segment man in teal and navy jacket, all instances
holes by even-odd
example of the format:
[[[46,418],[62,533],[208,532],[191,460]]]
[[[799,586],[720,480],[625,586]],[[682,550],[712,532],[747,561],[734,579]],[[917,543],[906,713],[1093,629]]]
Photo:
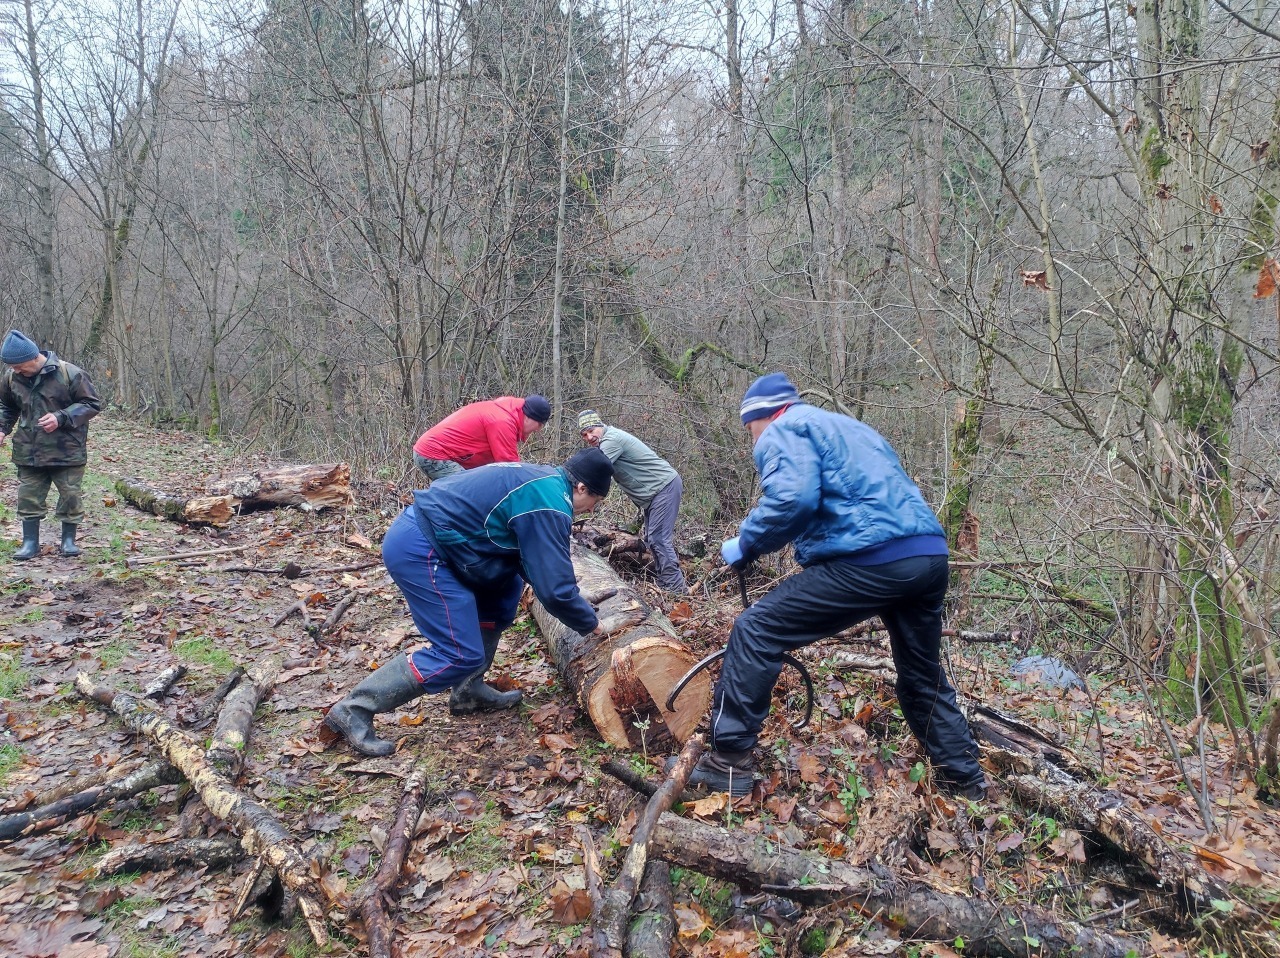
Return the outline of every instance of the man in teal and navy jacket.
[[[547,611],[579,634],[603,636],[595,609],[580,595],[570,558],[570,534],[574,513],[590,512],[609,491],[614,469],[606,456],[594,448],[575,452],[560,468],[520,463],[497,463],[438,479],[406,508],[390,528],[383,542],[384,564],[404,596],[413,619],[426,644],[383,665],[331,708],[324,722],[363,754],[377,756],[393,753],[394,743],[374,737],[372,716],[393,710],[423,694],[451,689],[450,710],[456,714],[514,707],[522,697],[519,691],[501,692],[482,681],[495,657],[501,634],[513,622],[525,580]]]
[[[752,792],[753,750],[767,714],[784,653],[804,647],[878,614],[887,629],[898,677],[896,689],[903,716],[935,766],[935,782],[945,790],[978,799],[985,793],[985,780],[978,763],[978,750],[940,660],[943,603],[948,582],[948,551],[942,528],[886,440],[865,423],[803,403],[796,388],[782,372],[760,377],[745,393],[739,413],[754,442],[753,458],[762,484],[760,501],[722,548],[723,560],[736,567],[793,543],[800,570],[739,616],[733,627],[712,702],[711,750],[695,769],[689,783],[741,796]]]

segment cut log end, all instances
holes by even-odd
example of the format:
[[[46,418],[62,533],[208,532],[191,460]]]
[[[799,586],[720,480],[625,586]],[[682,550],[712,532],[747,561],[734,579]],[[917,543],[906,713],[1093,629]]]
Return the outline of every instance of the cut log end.
[[[709,708],[711,697],[710,679],[705,672],[698,675],[685,687],[675,704],[675,711],[668,712],[665,708],[666,699],[676,684],[697,662],[697,658],[679,642],[663,635],[641,639],[629,647],[634,674],[645,687],[661,713],[661,717],[673,738],[681,744],[690,736]],[[612,672],[605,672],[591,689],[588,698],[588,709],[591,720],[606,741],[619,748],[631,748],[629,732],[639,717],[620,713],[615,706],[614,690],[618,680]]]

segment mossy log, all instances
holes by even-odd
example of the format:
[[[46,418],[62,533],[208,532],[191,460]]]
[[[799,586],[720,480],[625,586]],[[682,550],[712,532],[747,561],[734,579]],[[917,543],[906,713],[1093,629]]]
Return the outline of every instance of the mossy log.
[[[602,625],[611,633],[601,640],[581,635],[557,620],[535,599],[531,609],[546,641],[551,659],[604,740],[618,748],[660,750],[668,746],[663,733],[678,745],[686,740],[710,707],[711,683],[705,671],[696,676],[683,691],[673,712],[665,709],[666,698],[677,682],[697,661],[697,657],[681,642],[669,620],[661,612],[651,609],[602,557],[576,543],[570,548],[574,571],[583,596],[596,608]]]
[[[207,484],[206,491],[210,496],[232,496],[248,509],[294,506],[307,511],[317,511],[325,508],[347,506],[354,498],[350,486],[350,467],[345,463],[295,465],[257,470],[250,473],[216,479]]]
[[[270,692],[279,673],[279,664],[272,659],[250,666],[244,677],[226,697],[219,714],[207,755],[214,768],[232,782],[238,778],[243,766],[253,716],[259,704]]]
[[[115,484],[116,492],[122,499],[140,510],[172,521],[195,525],[226,526],[236,513],[239,502],[235,497],[224,495],[197,497],[186,497],[170,493],[152,486],[138,478],[121,478]]]

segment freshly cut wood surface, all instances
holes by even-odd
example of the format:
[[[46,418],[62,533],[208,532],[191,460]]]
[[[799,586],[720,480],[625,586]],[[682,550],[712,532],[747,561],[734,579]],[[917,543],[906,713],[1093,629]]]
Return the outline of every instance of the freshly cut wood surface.
[[[702,672],[685,688],[671,713],[664,708],[666,700],[675,685],[699,659],[681,642],[668,618],[645,603],[635,588],[621,578],[602,557],[575,543],[570,552],[581,593],[593,604],[610,635],[601,640],[583,636],[559,622],[535,600],[532,611],[547,643],[550,657],[603,738],[620,749],[659,745],[665,735],[677,746],[685,741],[708,711],[711,695],[710,676]]]
[[[217,479],[210,482],[206,490],[210,496],[235,496],[245,507],[254,508],[281,506],[296,506],[310,511],[347,505],[354,500],[350,487],[350,467],[345,463],[295,465],[257,470],[249,473]]]

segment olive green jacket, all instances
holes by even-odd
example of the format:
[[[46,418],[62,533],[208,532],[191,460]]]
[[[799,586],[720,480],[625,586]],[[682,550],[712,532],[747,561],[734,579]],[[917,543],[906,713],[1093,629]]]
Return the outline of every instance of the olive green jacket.
[[[9,436],[15,465],[37,468],[57,468],[84,465],[87,461],[88,422],[101,410],[102,404],[88,376],[79,367],[61,360],[51,351],[45,350],[46,364],[31,377],[22,376],[9,367],[0,374],[0,431]],[[37,423],[48,412],[57,414],[60,428],[46,434]]]

